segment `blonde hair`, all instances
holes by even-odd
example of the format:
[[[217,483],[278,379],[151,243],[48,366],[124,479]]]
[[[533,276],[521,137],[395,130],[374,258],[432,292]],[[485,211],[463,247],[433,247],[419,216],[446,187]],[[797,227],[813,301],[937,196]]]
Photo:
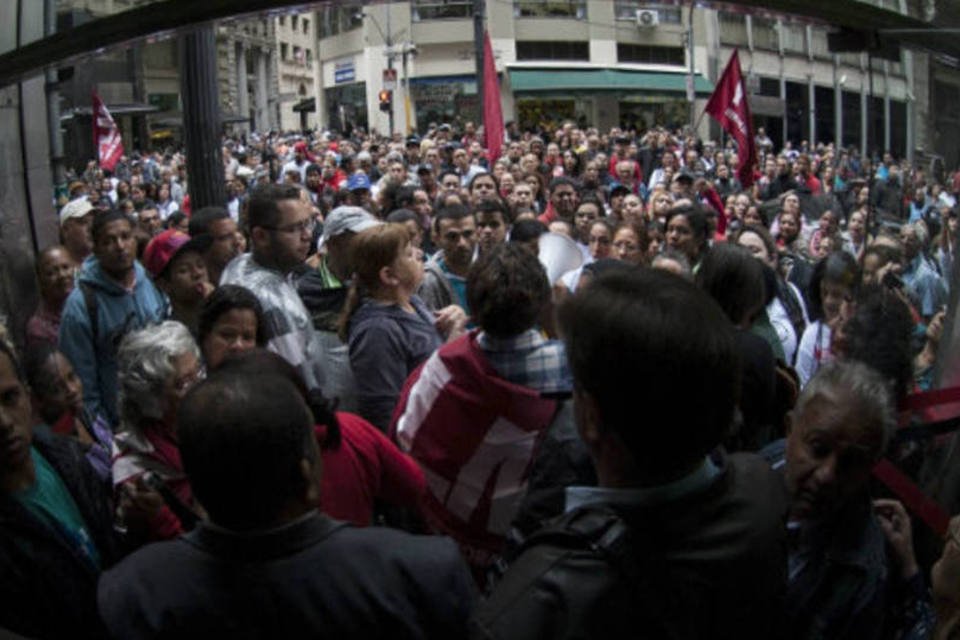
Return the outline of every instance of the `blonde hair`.
[[[348,341],[350,320],[364,297],[380,288],[380,272],[382,268],[391,264],[399,257],[404,249],[411,241],[409,230],[402,223],[385,223],[358,233],[350,242],[350,263],[354,269],[352,280],[344,308],[338,323],[338,334],[341,340]]]

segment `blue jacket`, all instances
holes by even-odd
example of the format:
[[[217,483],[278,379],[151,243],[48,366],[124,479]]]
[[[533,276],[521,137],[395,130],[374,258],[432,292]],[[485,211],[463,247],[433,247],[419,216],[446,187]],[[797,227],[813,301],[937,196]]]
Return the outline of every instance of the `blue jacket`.
[[[355,377],[358,414],[382,430],[387,428],[404,383],[409,375],[443,343],[433,323],[433,316],[419,297],[415,296],[410,300],[417,313],[408,313],[396,305],[378,304],[366,298],[350,320],[348,341],[351,366]]]
[[[167,316],[167,301],[152,282],[142,266],[135,261],[136,283],[131,293],[102,270],[96,257],[90,256],[82,265],[78,285],[67,298],[62,315],[59,337],[59,347],[72,363],[84,386],[84,402],[86,409],[94,415],[103,414],[114,428],[118,423],[117,402],[117,349],[123,336],[132,331],[162,320]],[[90,285],[96,301],[97,326],[95,337],[81,285]]]

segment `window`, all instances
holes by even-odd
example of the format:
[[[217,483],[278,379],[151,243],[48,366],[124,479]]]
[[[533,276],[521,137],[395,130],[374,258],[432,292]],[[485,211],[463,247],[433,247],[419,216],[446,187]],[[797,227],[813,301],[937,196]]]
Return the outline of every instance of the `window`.
[[[291,17],[291,26],[294,31],[297,30],[298,26],[298,16],[295,15]]]
[[[363,14],[361,5],[338,5],[334,6],[327,6],[321,9],[319,28],[320,28],[320,37],[325,38],[355,29],[361,27],[363,23]]]
[[[282,15],[278,17],[278,22],[279,26],[284,26],[285,22],[285,17],[286,16]]]
[[[310,21],[307,19],[303,19],[302,22],[303,33],[308,35],[309,31]]]
[[[586,19],[587,15],[586,0],[559,1],[549,0],[514,0],[514,17],[555,18],[572,18],[580,20]]]
[[[682,47],[639,45],[624,43],[617,43],[617,50],[618,62],[685,66],[685,53]]]
[[[517,60],[566,60],[589,61],[589,47],[588,42],[582,41],[578,42],[556,41],[516,41]]]
[[[281,60],[287,60],[289,52],[289,45],[286,43],[281,43],[280,48]]]
[[[468,19],[472,17],[472,0],[414,0],[411,8],[412,20],[416,21],[440,19]]]
[[[308,67],[312,67],[313,61],[313,59],[312,50],[308,49],[305,50],[306,60],[306,64]]]
[[[752,20],[753,43],[755,48],[779,51],[779,38],[778,34],[777,21],[773,19],[762,18],[754,16]]]
[[[803,25],[782,23],[781,26],[781,32],[783,36],[783,41],[784,51],[803,54],[807,53],[806,46],[806,29]]]
[[[745,16],[742,14],[721,11],[718,12],[719,26],[719,37],[721,44],[745,46],[748,44],[746,21]]]
[[[293,61],[299,64],[305,64],[305,59],[303,51],[300,46],[293,46]]]
[[[652,9],[658,11],[660,22],[667,24],[682,24],[682,13],[679,7],[668,6],[660,5],[642,0],[616,0],[614,7],[615,17],[618,20],[636,20],[636,14],[638,9]]]

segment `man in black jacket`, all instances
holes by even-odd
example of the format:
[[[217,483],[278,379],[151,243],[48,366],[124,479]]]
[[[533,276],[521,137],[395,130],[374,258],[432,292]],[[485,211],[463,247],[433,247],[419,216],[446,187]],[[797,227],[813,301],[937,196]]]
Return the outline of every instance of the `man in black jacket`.
[[[736,346],[729,323],[715,303],[688,282],[672,274],[653,270],[608,273],[561,308],[560,321],[575,382],[574,402],[577,428],[595,464],[599,487],[568,487],[565,514],[531,537],[491,597],[479,609],[471,626],[474,638],[648,638],[770,638],[779,635],[786,570],[784,521],[786,503],[783,486],[761,458],[748,454],[725,455],[715,450],[730,425],[739,384]]]
[[[33,638],[89,638],[102,636],[103,629],[97,615],[96,586],[101,569],[116,557],[109,490],[86,460],[84,446],[56,435],[32,434],[30,401],[17,360],[7,344],[0,341],[0,577],[0,627]]]
[[[181,455],[193,492],[209,513],[210,520],[179,539],[142,548],[103,576],[99,592],[100,611],[110,632],[117,638],[196,637],[223,638],[379,638],[463,638],[473,597],[472,582],[455,544],[450,539],[409,535],[399,531],[375,528],[357,529],[318,513],[320,459],[312,427],[313,417],[292,383],[275,375],[245,376],[237,372],[219,372],[191,391],[181,404],[178,422]]]

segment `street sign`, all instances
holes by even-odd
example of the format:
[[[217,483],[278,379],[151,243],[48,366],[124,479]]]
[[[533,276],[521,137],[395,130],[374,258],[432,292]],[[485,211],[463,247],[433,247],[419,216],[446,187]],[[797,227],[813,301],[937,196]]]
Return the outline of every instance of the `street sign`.
[[[351,59],[350,61],[335,62],[334,80],[335,84],[346,83],[355,81],[355,68],[354,63]]]
[[[397,73],[397,69],[383,69],[383,76],[382,89],[391,91],[396,89]]]

